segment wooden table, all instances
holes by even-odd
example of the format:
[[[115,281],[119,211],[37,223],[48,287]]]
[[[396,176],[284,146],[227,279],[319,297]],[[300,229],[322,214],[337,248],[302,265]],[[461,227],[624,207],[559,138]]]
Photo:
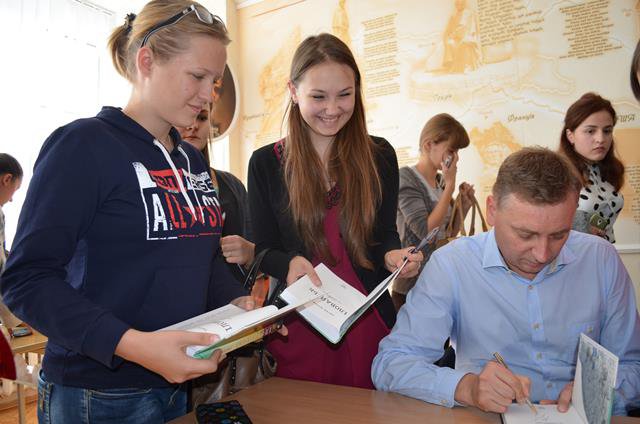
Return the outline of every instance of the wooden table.
[[[44,348],[46,347],[47,339],[45,336],[33,329],[33,334],[27,336],[11,338],[10,343],[11,348],[13,352],[17,354],[22,353],[26,353],[30,352],[37,353],[44,353]]]
[[[356,424],[385,423],[411,423],[415,422],[449,424],[500,424],[499,414],[484,413],[475,408],[456,407],[451,409],[431,404],[397,394],[347,387],[278,378],[272,378],[228,397],[223,400],[238,400],[254,424],[266,424],[300,423],[309,424],[342,423]],[[196,424],[195,414],[191,413],[173,421],[169,424]],[[640,424],[640,419],[624,417],[613,417],[612,424]]]
[[[10,346],[14,354],[30,353],[36,353],[43,354],[48,339],[43,335],[35,330],[32,330],[33,334],[26,336],[10,338]],[[25,424],[26,405],[24,389],[24,384],[16,381],[19,419],[20,424]]]

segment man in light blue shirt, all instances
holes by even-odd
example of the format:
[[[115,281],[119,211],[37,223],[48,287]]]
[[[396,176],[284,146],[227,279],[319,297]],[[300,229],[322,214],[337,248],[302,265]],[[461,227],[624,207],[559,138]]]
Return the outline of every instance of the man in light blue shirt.
[[[504,412],[514,399],[521,403],[528,396],[534,402],[557,402],[560,412],[568,408],[575,369],[579,333],[584,332],[620,358],[613,413],[625,415],[627,409],[638,406],[640,387],[640,324],[631,280],[612,244],[598,237],[570,231],[581,184],[563,158],[545,148],[526,148],[509,156],[501,166],[492,194],[487,201],[487,218],[493,229],[487,233],[459,239],[434,252],[400,312],[391,334],[382,340],[372,367],[372,379],[378,389],[396,392],[429,402],[451,407],[456,404],[476,406],[485,411]],[[442,345],[449,336],[456,349],[456,369],[440,368],[432,363],[442,355]],[[502,354],[511,371],[491,360],[494,352]]]

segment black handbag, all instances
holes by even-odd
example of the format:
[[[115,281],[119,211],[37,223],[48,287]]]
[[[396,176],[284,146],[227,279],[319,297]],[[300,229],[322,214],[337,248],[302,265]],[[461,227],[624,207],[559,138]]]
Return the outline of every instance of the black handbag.
[[[219,364],[218,370],[214,373],[201,376],[192,381],[191,396],[193,409],[201,404],[214,402],[275,375],[277,364],[275,359],[266,349],[263,341],[249,344],[228,354],[226,359]],[[261,276],[260,267],[262,260],[269,249],[264,249],[256,255],[243,284],[245,289],[250,293],[257,279]],[[273,280],[276,287],[266,299],[264,305],[270,304],[278,298],[277,296],[282,289],[277,280]]]

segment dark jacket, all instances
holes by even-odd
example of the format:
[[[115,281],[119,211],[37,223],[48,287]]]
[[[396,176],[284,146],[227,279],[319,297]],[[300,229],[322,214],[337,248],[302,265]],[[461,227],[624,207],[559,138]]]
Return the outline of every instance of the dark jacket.
[[[283,178],[282,169],[274,143],[263,147],[255,151],[250,160],[248,177],[249,201],[257,253],[266,248],[271,249],[265,256],[261,267],[263,271],[283,281],[286,280],[290,259],[299,255],[311,260],[311,255],[306,249],[295,228],[291,214],[288,208],[288,195]],[[367,254],[374,266],[374,270],[368,270],[352,263],[353,267],[368,293],[390,274],[384,267],[384,256],[387,251],[400,248],[400,242],[396,227],[396,216],[399,183],[397,159],[393,148],[384,138],[372,137],[375,147],[375,159],[382,186],[382,201],[377,210],[373,236],[374,244],[369,247]],[[378,311],[389,328],[393,326],[395,319],[395,310],[386,291],[376,303]]]
[[[215,169],[213,169],[218,183],[220,201],[222,210],[225,214],[224,225],[222,231],[222,237],[233,235],[238,235],[249,241],[253,240],[249,210],[248,205],[248,196],[247,191],[242,182],[231,173]],[[238,282],[243,283],[245,278],[245,274],[237,264],[231,263],[227,263],[228,268]]]
[[[43,367],[47,380],[58,384],[88,388],[161,387],[170,385],[164,378],[138,365],[115,356],[115,349],[123,334],[130,328],[146,331],[156,330],[223,305],[244,293],[229,273],[218,251],[221,228],[221,211],[204,159],[172,129],[171,134],[178,146],[167,153],[148,131],[117,109],[106,107],[94,118],[78,120],[56,130],[45,142],[37,160],[21,214],[13,248],[1,284],[3,298],[13,313],[49,337]]]

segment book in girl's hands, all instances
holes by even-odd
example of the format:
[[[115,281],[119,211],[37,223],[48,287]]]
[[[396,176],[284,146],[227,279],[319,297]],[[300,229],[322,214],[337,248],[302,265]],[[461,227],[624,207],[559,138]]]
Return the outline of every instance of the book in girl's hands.
[[[303,278],[282,292],[280,297],[290,305],[299,304],[303,299],[307,299],[313,296],[319,296],[313,301],[297,307],[297,312],[328,340],[335,344],[338,343],[356,321],[384,292],[399,274],[403,267],[399,268],[383,281],[367,296],[351,286],[336,275],[322,263],[314,268],[322,283],[320,287],[314,286],[308,278]]]
[[[301,296],[294,302],[279,310],[274,304],[248,311],[232,304],[227,305],[157,331],[178,330],[217,334],[221,338],[214,344],[207,346],[187,346],[186,353],[190,356],[201,359],[208,359],[216,349],[228,353],[247,344],[259,340],[281,328],[281,319],[284,315],[314,299],[320,295],[308,291],[305,296]],[[310,285],[311,283],[308,277],[304,277],[292,285],[304,284],[307,279]]]
[[[534,405],[538,413],[534,413],[527,405],[512,404],[508,407],[508,411],[502,415],[503,423],[508,424],[536,424],[541,423],[576,424],[609,423],[611,418],[614,390],[618,365],[618,357],[613,354],[584,334],[580,334],[578,353],[571,404],[568,411],[564,413],[559,412],[556,405]]]

